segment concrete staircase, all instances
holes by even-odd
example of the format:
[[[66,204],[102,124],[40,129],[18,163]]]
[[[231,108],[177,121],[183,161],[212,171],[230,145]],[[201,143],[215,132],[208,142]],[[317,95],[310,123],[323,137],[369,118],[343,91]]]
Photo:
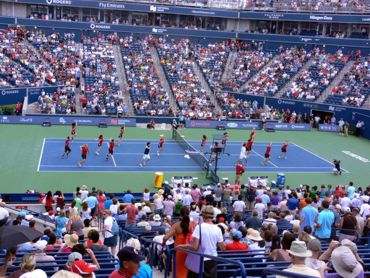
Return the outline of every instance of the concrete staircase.
[[[312,64],[314,60],[314,57],[313,57],[309,59],[295,75],[279,90],[275,96],[280,98],[281,97],[291,88],[291,83],[297,80],[297,78],[301,75],[302,71],[303,73],[306,69],[307,71]]]
[[[24,41],[27,46],[27,48],[31,49],[36,55],[37,56],[39,60],[41,60],[44,66],[49,68],[52,69],[52,67],[50,63],[42,56],[40,52],[32,43],[28,42],[28,40],[24,40]]]
[[[81,97],[83,92],[81,88],[85,88],[85,81],[84,74],[85,73],[81,72],[80,85],[80,89],[76,90],[76,95],[75,93],[76,99],[76,114],[80,115],[85,114],[82,109],[82,106],[80,100]],[[80,50],[80,56],[82,60],[83,58],[83,44],[81,43],[79,43],[78,46]]]
[[[225,68],[221,78],[221,82],[225,82],[229,79],[232,74],[234,67],[237,56],[237,52],[235,51],[231,51],[229,54],[227,62],[225,66]]]
[[[355,62],[356,61],[350,60],[342,69],[337,75],[334,79],[329,85],[323,92],[317,100],[317,102],[324,102],[330,94],[332,90],[334,87],[339,85],[339,84],[342,80],[344,76],[351,68]]]
[[[271,60],[257,72],[254,75],[250,76],[248,80],[241,86],[239,91],[241,92],[252,82],[254,77],[256,76],[266,68],[270,66],[274,63],[274,61],[278,59],[279,57],[280,56],[277,55],[273,56]]]
[[[362,108],[369,109],[370,109],[370,96],[366,96],[368,97],[366,98],[364,104],[363,102]]]
[[[178,107],[171,87],[167,79],[163,68],[160,62],[160,58],[157,49],[153,46],[149,46],[149,48],[151,55],[153,59],[154,66],[158,73],[161,85],[168,94],[169,96],[169,103],[172,110],[175,116],[177,116],[178,115],[180,111]]]
[[[114,45],[113,48],[114,57],[116,65],[119,83],[119,85],[121,93],[120,98],[122,98],[124,103],[126,103],[129,109],[128,112],[128,116],[134,116],[134,110],[133,105],[129,91],[129,87],[127,79],[126,73],[123,62],[123,58],[121,52],[120,46],[118,45]]]
[[[222,109],[215,95],[206,79],[205,75],[204,75],[202,70],[199,65],[199,64],[194,61],[193,60],[192,65],[194,72],[198,77],[201,84],[202,90],[203,88],[206,92],[215,108],[215,112],[216,114],[220,114],[222,113]]]

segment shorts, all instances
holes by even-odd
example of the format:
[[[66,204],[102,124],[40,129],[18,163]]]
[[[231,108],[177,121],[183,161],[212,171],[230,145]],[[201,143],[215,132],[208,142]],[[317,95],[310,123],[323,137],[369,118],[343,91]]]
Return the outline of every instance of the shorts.
[[[107,238],[104,239],[104,245],[108,246],[109,247],[113,247],[117,245],[117,235],[114,235],[114,236]]]
[[[246,159],[247,159],[247,156],[245,155],[240,155],[239,159],[241,160]]]
[[[286,153],[288,151],[284,148],[282,148],[281,151],[282,153]]]
[[[76,132],[72,131],[71,134],[72,135],[76,135]]]
[[[263,157],[268,158],[270,157],[270,154],[269,153],[265,153],[265,156]]]
[[[113,155],[114,151],[113,149],[109,149],[109,154]]]
[[[86,159],[87,155],[82,154],[82,156],[81,154],[82,159]]]
[[[142,158],[144,160],[149,160],[150,159],[150,155],[148,154],[144,154]]]
[[[98,143],[98,147],[101,147],[103,145],[100,143]]]
[[[65,152],[71,152],[71,151],[70,147],[65,147]]]

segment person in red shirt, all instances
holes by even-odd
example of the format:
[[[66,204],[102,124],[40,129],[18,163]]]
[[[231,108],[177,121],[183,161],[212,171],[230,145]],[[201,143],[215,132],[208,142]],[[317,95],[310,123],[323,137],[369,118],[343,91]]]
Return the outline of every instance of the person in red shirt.
[[[252,150],[253,143],[254,143],[253,139],[249,139],[246,145],[246,151],[248,156],[249,154]]]
[[[109,145],[108,153],[106,159],[107,160],[110,158],[108,157],[112,157],[114,153],[114,149],[115,145],[114,139],[111,139]]]
[[[161,155],[160,154],[163,150],[164,140],[165,142],[164,137],[164,135],[160,135],[160,140],[158,145],[157,156]]]
[[[240,178],[243,174],[245,172],[245,168],[241,160],[238,160],[236,166],[236,175],[235,184],[240,184]]]
[[[248,140],[254,141],[255,132],[255,128],[253,128],[250,135],[250,139]]]
[[[237,231],[232,232],[232,236],[233,242],[226,245],[226,250],[245,250],[245,252],[248,248],[248,247],[245,243],[241,243],[240,240],[242,238],[242,234],[240,231],[236,230]]]
[[[207,136],[205,135],[203,135],[201,142],[200,148],[200,152],[203,153],[204,153],[205,149],[206,142],[207,140]]]
[[[334,196],[340,196],[338,197],[343,198],[344,196],[343,192],[344,191],[340,190],[340,186],[338,184],[335,188],[334,192]]]
[[[75,122],[73,122],[71,128],[71,140],[75,140],[73,139],[77,136],[76,131],[77,127],[77,123]]]
[[[265,153],[264,160],[260,163],[263,165],[267,165],[267,163],[270,159],[270,154],[272,146],[272,143],[270,143],[267,147]]]
[[[87,155],[89,152],[88,146],[89,145],[85,144],[81,146],[81,155],[82,159],[80,160],[78,164],[80,168],[81,167],[82,167],[83,164],[85,164],[87,156]]]
[[[127,206],[124,210],[124,211],[127,215],[127,219],[126,221],[125,228],[132,227],[136,227],[136,215],[138,214],[138,210],[135,206],[135,201],[133,198],[131,201],[131,204]]]
[[[96,152],[95,151],[96,155],[99,155],[101,150],[102,144],[103,146],[104,139],[103,135],[99,135],[98,140],[98,148]]]
[[[120,146],[123,139],[125,130],[125,126],[123,126],[120,128],[120,132],[118,138],[119,138],[118,142],[118,146]]]
[[[71,151],[70,144],[70,137],[68,136],[65,141],[65,149],[63,154],[61,158],[63,159],[69,155]]]
[[[281,154],[277,157],[281,158],[283,155],[284,159],[287,159],[287,151],[288,141],[285,141],[282,146],[281,150]]]
[[[140,262],[144,260],[143,256],[138,255],[132,247],[126,246],[118,252],[117,256],[119,260],[119,264],[120,268],[118,270],[114,270],[110,275],[109,278],[130,278],[138,274],[139,269],[140,265]]]

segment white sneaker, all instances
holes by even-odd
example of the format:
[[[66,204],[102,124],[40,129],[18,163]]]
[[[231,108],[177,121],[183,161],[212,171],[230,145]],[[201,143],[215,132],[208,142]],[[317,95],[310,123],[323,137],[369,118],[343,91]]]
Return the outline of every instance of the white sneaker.
[[[78,163],[78,166],[81,167],[82,167],[81,163]]]
[[[138,165],[141,167],[143,167],[143,164],[141,163]]]

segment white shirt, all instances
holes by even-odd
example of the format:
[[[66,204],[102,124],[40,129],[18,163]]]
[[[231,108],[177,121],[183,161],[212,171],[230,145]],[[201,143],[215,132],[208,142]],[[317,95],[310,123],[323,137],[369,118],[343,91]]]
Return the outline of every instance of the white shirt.
[[[0,220],[4,220],[5,218],[9,217],[9,213],[8,210],[2,207],[0,207]]]
[[[191,202],[193,202],[193,200],[191,196],[192,195],[186,194],[184,197],[183,202],[184,206],[190,206]]]
[[[204,255],[205,254],[213,256],[217,256],[217,247],[218,243],[222,243],[223,242],[223,238],[222,233],[220,228],[213,224],[203,223],[201,224],[201,237],[202,235],[201,244]],[[199,225],[197,225],[193,233],[193,237],[200,239],[199,226]],[[211,259],[205,258],[204,258],[205,261]]]
[[[246,206],[244,201],[238,201],[240,200],[236,201],[235,201],[233,205],[233,208],[235,212],[243,212],[245,210]]]
[[[246,147],[243,146],[241,149],[240,153],[240,157],[238,158],[242,159],[245,159],[247,156],[246,151]]]
[[[369,216],[370,212],[370,205],[367,203],[365,203],[361,205],[360,214],[365,220],[368,214]]]
[[[42,270],[40,269],[36,269],[30,272],[27,272],[20,276],[20,278],[31,278],[35,277],[42,278],[46,278],[48,277],[46,273]]]
[[[115,236],[113,235],[115,234],[111,233],[113,225],[113,218],[112,216],[108,216],[104,221],[104,227],[109,231],[105,231],[104,234],[104,238],[109,238]]]
[[[150,192],[146,193],[144,191],[143,196],[143,200],[146,201],[150,201]]]
[[[83,201],[88,197],[89,191],[85,190],[80,190],[81,196],[81,200]]]
[[[340,204],[342,208],[343,211],[345,211],[345,209],[350,207],[351,205],[351,200],[347,197],[343,197],[340,202]]]
[[[256,209],[258,213],[258,217],[261,219],[263,219],[263,214],[265,209],[265,205],[262,203],[258,203],[255,205],[255,209]]]

